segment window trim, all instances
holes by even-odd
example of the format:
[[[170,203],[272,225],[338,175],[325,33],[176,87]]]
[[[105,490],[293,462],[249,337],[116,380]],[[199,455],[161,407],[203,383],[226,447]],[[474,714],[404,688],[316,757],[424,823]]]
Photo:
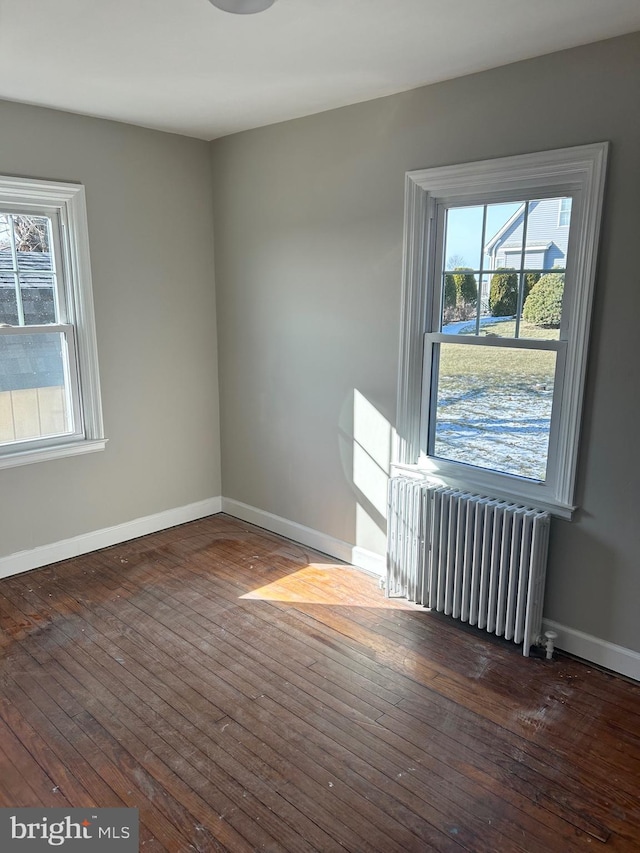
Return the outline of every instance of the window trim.
[[[77,436],[60,436],[38,442],[38,446],[23,447],[17,442],[4,448],[0,454],[0,469],[105,449],[106,441],[104,435],[92,286],[85,188],[78,184],[0,175],[0,206],[36,213],[41,210],[44,215],[51,215],[52,209],[57,214],[60,228],[61,270],[67,313],[65,323],[53,325],[50,329],[55,330],[64,325],[72,325],[75,331],[71,336],[75,341],[82,427],[82,434]]]
[[[490,490],[497,496],[527,501],[569,519],[574,509],[574,494],[588,343],[607,158],[609,142],[589,145],[409,172],[405,175],[405,211],[402,297],[395,458],[396,467],[422,470],[457,485]],[[496,474],[459,463],[437,464],[430,457],[428,466],[421,456],[421,418],[423,405],[424,353],[424,333],[430,331],[429,321],[433,314],[435,288],[428,285],[437,279],[436,203],[477,203],[489,195],[491,203],[513,199],[515,193],[555,193],[573,196],[572,216],[576,217],[567,253],[572,259],[573,279],[581,285],[573,289],[573,300],[569,314],[568,341],[564,371],[563,401],[557,446],[556,481],[542,484],[505,474]]]

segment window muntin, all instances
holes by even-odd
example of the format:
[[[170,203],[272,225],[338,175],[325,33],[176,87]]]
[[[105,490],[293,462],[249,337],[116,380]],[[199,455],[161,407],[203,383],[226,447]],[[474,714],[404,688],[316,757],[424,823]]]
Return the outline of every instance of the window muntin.
[[[4,467],[101,449],[105,446],[102,423],[83,187],[78,185],[0,177],[0,467]]]

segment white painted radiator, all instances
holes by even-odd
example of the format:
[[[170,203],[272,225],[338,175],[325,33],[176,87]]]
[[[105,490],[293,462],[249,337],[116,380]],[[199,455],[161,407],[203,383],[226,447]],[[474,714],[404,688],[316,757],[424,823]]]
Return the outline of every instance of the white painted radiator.
[[[400,596],[524,646],[523,654],[528,657],[530,647],[536,643],[541,631],[549,529],[549,516],[547,512],[406,477],[392,477],[389,484],[387,571],[386,591],[388,596]]]

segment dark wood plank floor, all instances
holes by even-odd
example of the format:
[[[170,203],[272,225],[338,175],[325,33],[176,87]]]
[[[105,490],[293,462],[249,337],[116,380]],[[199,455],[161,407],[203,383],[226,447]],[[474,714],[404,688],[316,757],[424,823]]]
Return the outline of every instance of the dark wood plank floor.
[[[219,515],[0,582],[0,806],[134,806],[140,809],[141,849],[148,851],[331,851],[533,853],[640,850],[640,686],[563,657],[555,662],[523,659],[516,649],[467,631],[410,605],[385,600],[374,579],[244,523]]]

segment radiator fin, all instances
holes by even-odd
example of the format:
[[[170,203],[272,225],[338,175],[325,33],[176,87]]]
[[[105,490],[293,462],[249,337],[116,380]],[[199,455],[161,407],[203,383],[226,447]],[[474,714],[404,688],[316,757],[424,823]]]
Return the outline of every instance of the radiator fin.
[[[528,655],[541,630],[549,528],[548,512],[407,477],[393,477],[389,485],[387,572],[387,595],[405,598],[519,644],[523,643],[523,655]]]

